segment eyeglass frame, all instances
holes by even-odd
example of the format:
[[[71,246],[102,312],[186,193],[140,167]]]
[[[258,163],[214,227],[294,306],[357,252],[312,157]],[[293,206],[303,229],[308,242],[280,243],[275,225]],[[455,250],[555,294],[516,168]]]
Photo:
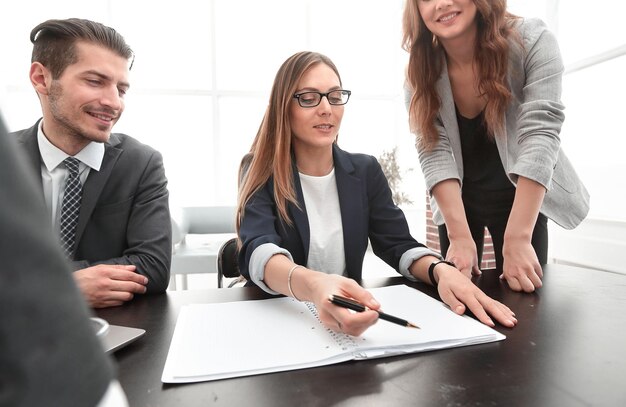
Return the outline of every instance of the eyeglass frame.
[[[330,105],[335,106],[342,106],[348,103],[351,95],[351,91],[343,89],[337,89],[324,93],[316,91],[309,91],[298,93],[293,95],[293,98],[298,100],[298,105],[303,108],[313,108],[318,106],[321,102],[323,97],[325,97]],[[307,94],[316,94],[320,96],[318,103],[314,105],[303,106],[300,99],[301,96]],[[347,95],[347,100],[343,103],[333,103],[328,97],[329,94],[334,92],[343,92]]]

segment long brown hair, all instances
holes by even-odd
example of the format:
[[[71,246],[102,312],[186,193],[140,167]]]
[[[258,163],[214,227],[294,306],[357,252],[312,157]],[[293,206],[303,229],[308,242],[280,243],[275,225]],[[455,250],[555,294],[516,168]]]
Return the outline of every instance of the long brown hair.
[[[294,177],[292,166],[292,134],[289,110],[291,103],[295,103],[293,96],[304,73],[313,66],[321,63],[330,67],[341,81],[339,73],[333,62],[327,56],[315,52],[305,51],[294,54],[283,63],[277,72],[270,95],[269,103],[258,131],[246,159],[247,171],[239,177],[242,182],[239,192],[236,224],[238,232],[246,205],[254,194],[272,177],[274,189],[274,198],[280,218],[291,226],[292,222],[288,214],[287,207],[288,202],[298,205],[293,181]]]
[[[436,37],[428,30],[418,10],[418,0],[406,0],[403,16],[403,48],[409,52],[409,61],[406,74],[407,82],[412,93],[409,108],[409,118],[411,131],[417,136],[418,144],[425,149],[431,149],[438,143],[439,135],[435,126],[435,120],[442,103],[436,89],[436,84],[441,74],[445,55],[445,51]],[[505,112],[512,96],[507,84],[508,58],[510,45],[508,39],[512,38],[520,43],[513,26],[518,17],[506,11],[506,0],[473,0],[477,9],[477,35],[475,49],[475,59],[479,68],[478,89],[487,99],[484,118],[488,132],[492,137],[499,131],[503,129]]]

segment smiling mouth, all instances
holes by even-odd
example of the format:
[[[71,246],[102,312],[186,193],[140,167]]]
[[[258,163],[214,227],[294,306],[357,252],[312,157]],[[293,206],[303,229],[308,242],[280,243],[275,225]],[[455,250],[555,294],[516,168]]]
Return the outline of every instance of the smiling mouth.
[[[455,17],[460,14],[459,12],[455,12],[442,16],[436,21],[444,23],[447,22],[451,20]]]
[[[109,122],[113,121],[115,117],[110,116],[108,115],[104,115],[95,113],[87,112],[90,115],[98,119]]]
[[[328,130],[335,126],[332,125],[330,124],[325,124],[321,125],[317,125],[313,127],[316,128],[324,130]]]

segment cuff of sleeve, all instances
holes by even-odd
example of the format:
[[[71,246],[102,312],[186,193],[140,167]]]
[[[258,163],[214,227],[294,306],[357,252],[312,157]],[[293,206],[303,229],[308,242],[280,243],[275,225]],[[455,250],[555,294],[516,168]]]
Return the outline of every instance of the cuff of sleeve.
[[[293,261],[291,254],[286,250],[272,243],[265,243],[256,248],[253,252],[249,264],[249,272],[251,280],[258,286],[266,292],[275,295],[281,294],[269,288],[264,282],[264,273],[266,265],[270,258],[277,254],[283,254]]]
[[[427,255],[434,256],[442,260],[443,260],[440,254],[433,251],[425,247],[415,247],[417,248],[410,249],[403,254],[400,260],[399,267],[399,272],[405,277],[411,281],[419,281],[410,273],[409,268],[413,263],[415,261],[422,257]]]

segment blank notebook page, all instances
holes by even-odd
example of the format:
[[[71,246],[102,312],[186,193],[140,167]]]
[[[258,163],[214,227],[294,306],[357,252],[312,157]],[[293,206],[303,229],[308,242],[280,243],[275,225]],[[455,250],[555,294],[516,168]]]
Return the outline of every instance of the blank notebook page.
[[[348,360],[373,358],[502,340],[505,336],[471,318],[457,315],[442,303],[410,287],[400,285],[369,289],[382,306],[381,310],[419,325],[421,329],[408,328],[380,320],[359,337],[354,337],[332,331],[324,327],[319,320],[314,305],[285,297],[264,300],[190,305],[181,308],[162,378],[164,382],[185,382],[209,380],[326,365]]]

